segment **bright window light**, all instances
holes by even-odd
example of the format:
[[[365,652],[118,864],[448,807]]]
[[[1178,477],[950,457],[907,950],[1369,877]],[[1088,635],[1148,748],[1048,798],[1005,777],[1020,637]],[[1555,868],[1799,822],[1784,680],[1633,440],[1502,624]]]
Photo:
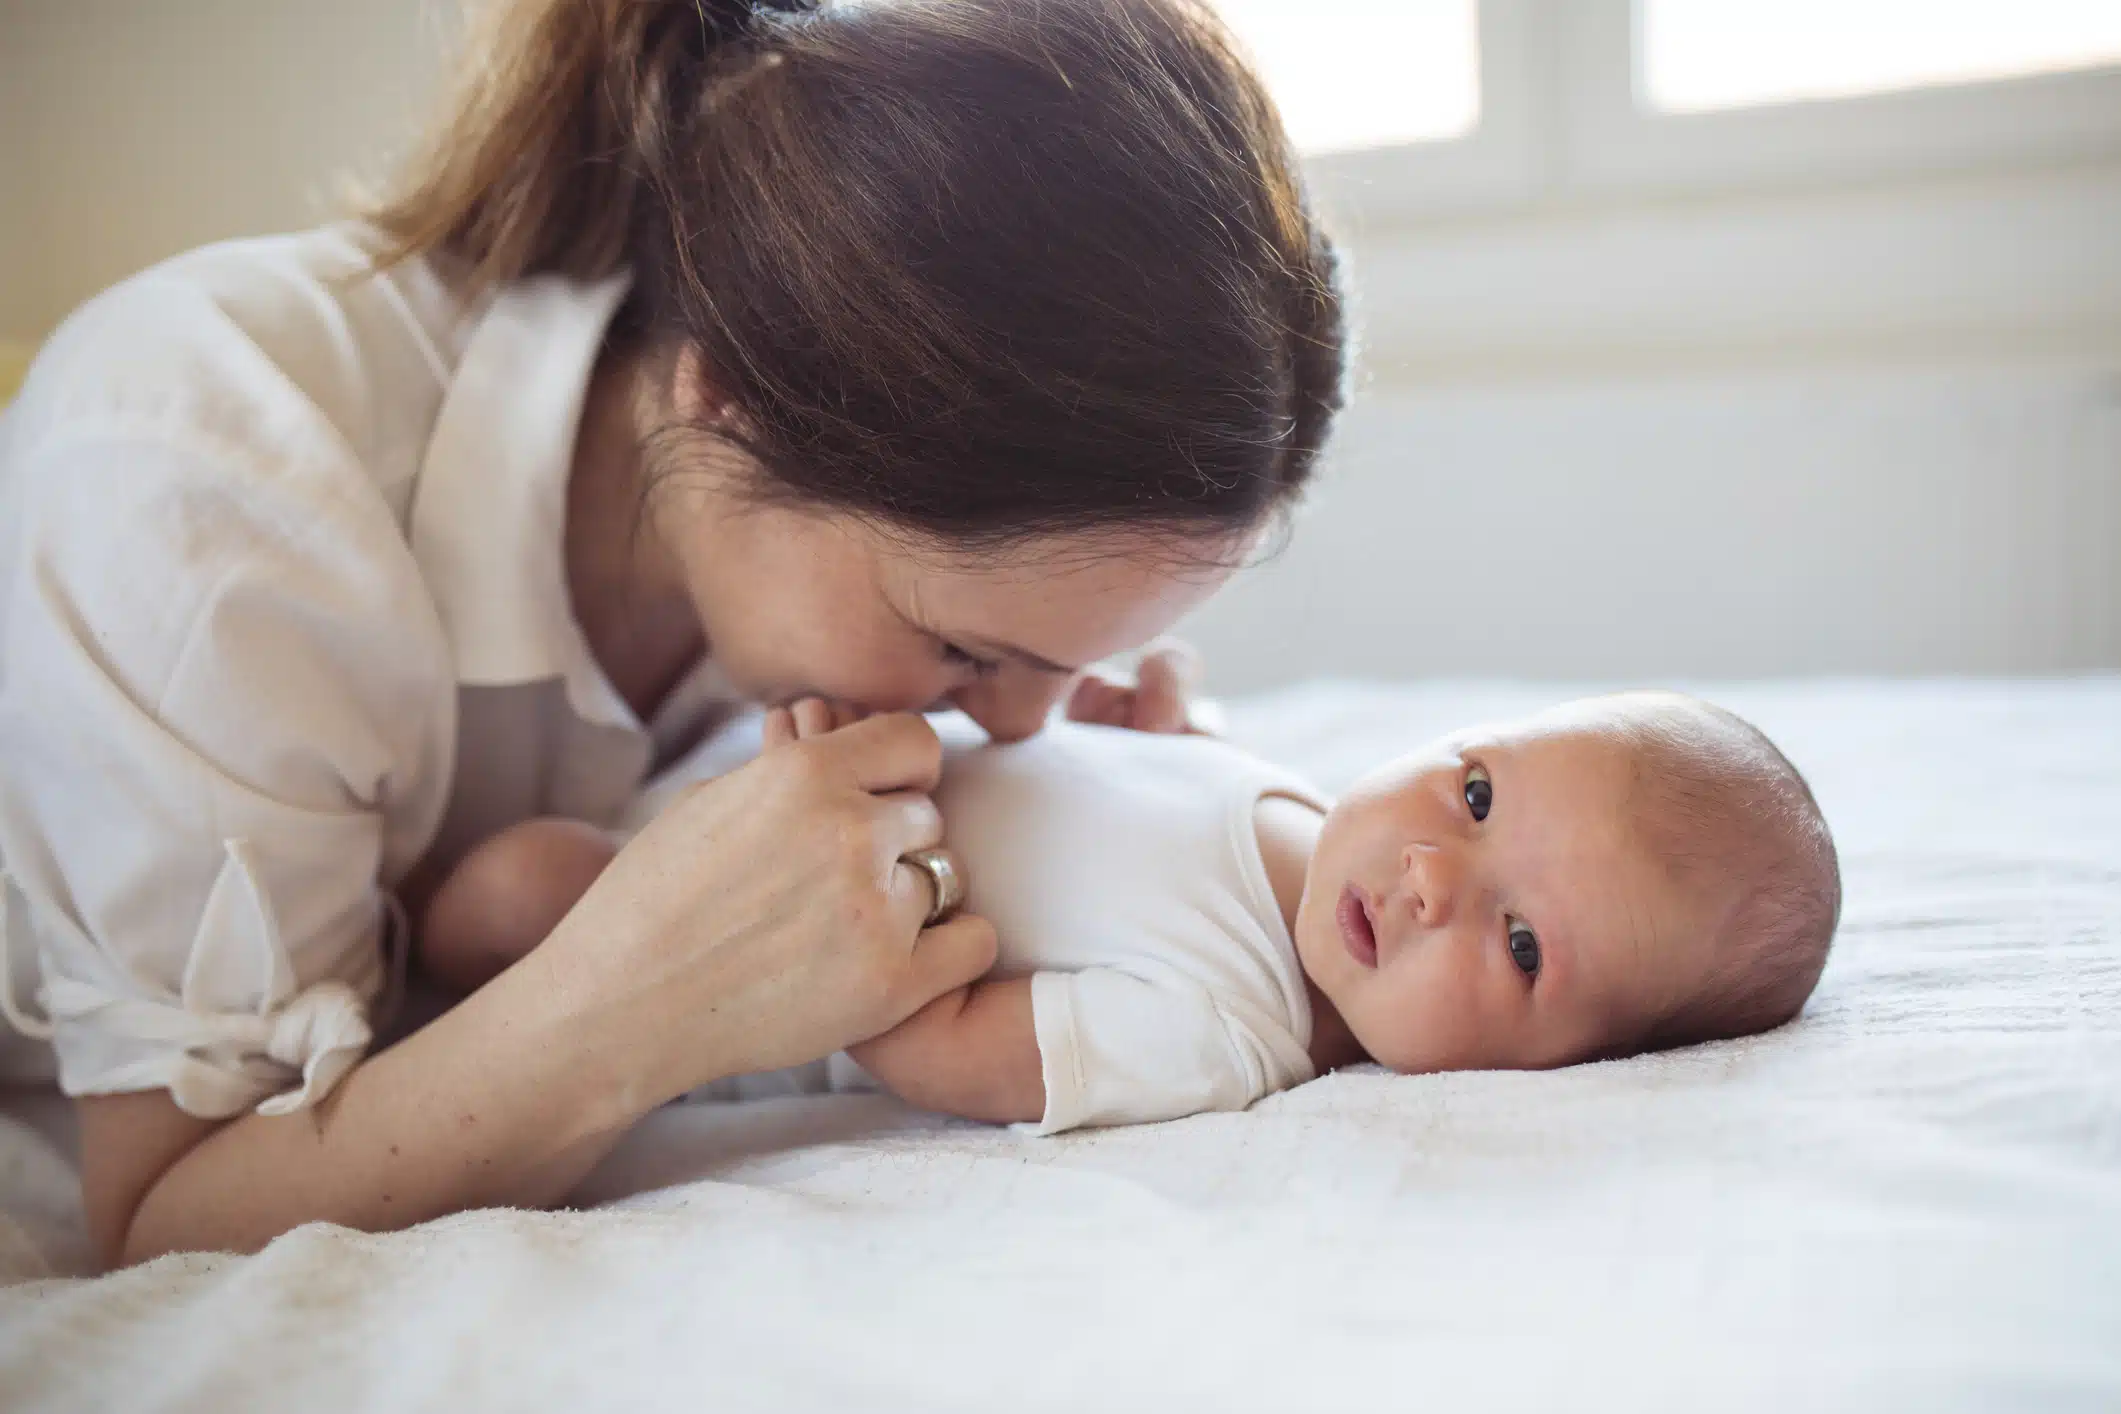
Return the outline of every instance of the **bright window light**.
[[[1464,137],[1478,124],[1480,107],[1477,0],[1216,0],[1217,6],[1257,63],[1300,150],[1331,152]]]
[[[1642,81],[1649,103],[1668,112],[1690,112],[1866,94],[2121,64],[2121,0],[1639,0]]]

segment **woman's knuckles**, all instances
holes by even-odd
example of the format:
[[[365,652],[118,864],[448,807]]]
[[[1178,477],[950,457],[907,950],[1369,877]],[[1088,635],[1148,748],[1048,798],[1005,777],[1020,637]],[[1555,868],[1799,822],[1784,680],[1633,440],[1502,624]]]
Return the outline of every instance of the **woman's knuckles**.
[[[815,738],[804,738],[796,741],[780,755],[782,769],[787,778],[799,788],[809,792],[822,792],[837,783],[826,753]]]

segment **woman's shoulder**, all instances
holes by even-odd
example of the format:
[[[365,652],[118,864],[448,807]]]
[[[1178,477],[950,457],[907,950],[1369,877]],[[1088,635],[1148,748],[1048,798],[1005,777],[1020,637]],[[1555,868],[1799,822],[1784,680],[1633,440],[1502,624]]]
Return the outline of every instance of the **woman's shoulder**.
[[[40,350],[9,413],[5,457],[18,462],[56,444],[74,441],[130,441],[214,449],[216,462],[286,465],[348,454],[375,476],[388,478],[393,457],[417,456],[475,313],[460,294],[423,261],[376,271],[373,233],[349,223],[296,234],[223,242],[180,255],[120,282],[75,310]]]
[[[419,272],[391,272],[389,287],[360,288],[360,233],[338,229],[207,247],[130,278],[77,310],[41,352],[18,399],[0,418],[0,617],[8,618],[8,651],[27,653],[22,635],[51,637],[88,624],[116,670],[151,701],[208,620],[256,626],[262,614],[301,628],[303,639],[356,644],[354,674],[373,675],[364,644],[387,641],[417,676],[433,676],[444,656],[431,597],[405,533],[405,511],[445,383],[419,344],[449,317]]]

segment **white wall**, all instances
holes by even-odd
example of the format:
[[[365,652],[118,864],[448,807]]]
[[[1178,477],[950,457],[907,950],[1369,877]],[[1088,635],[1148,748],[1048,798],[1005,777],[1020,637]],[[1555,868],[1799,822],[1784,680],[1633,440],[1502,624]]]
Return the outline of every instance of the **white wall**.
[[[338,175],[354,166],[373,167],[415,129],[419,99],[431,89],[448,3],[422,0],[0,0],[0,224],[0,338],[37,338],[83,298],[135,269],[210,239],[304,226],[331,211]]]
[[[2015,365],[1528,378],[1466,387],[1374,390],[1351,416],[1342,453],[1281,556],[1237,582],[1190,627],[1224,689],[1252,688],[1307,675],[1408,676],[1490,674],[1660,681],[1683,677],[1837,673],[2046,673],[2121,668],[2121,364],[2044,358]]]
[[[1853,672],[2063,672],[2121,664],[2121,165],[2079,162],[1869,185],[1844,179],[1708,195],[1574,195],[1509,210],[1344,227],[1363,295],[1366,374],[1339,450],[1284,557],[1239,582],[1194,624],[1223,688],[1255,687],[1310,673],[1662,677]],[[335,171],[375,159],[401,141],[434,71],[444,0],[0,0],[0,336],[35,337],[76,301],[132,269],[206,238],[300,225],[328,208]]]
[[[1617,193],[1486,215],[1351,230],[1368,352],[1356,410],[1287,551],[1220,597],[1188,628],[1232,691],[1309,675],[1471,673],[1654,680],[1687,676],[1837,673],[2047,673],[2121,669],[2121,164],[2095,161],[1880,184],[1821,184],[1686,199]]]
[[[26,5],[22,0],[0,0],[0,399],[4,399],[20,375],[28,341],[42,321],[35,308],[34,289],[37,277],[31,239],[33,197],[28,162],[30,147],[23,75],[28,66]]]

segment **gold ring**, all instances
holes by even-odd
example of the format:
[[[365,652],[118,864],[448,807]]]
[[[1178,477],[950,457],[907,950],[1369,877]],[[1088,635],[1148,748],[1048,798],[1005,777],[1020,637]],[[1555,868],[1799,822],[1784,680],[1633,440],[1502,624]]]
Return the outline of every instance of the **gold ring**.
[[[948,851],[940,848],[914,850],[900,857],[900,862],[911,866],[923,873],[932,884],[934,901],[923,924],[924,929],[933,927],[954,917],[963,906],[966,896],[964,882],[953,857]]]

